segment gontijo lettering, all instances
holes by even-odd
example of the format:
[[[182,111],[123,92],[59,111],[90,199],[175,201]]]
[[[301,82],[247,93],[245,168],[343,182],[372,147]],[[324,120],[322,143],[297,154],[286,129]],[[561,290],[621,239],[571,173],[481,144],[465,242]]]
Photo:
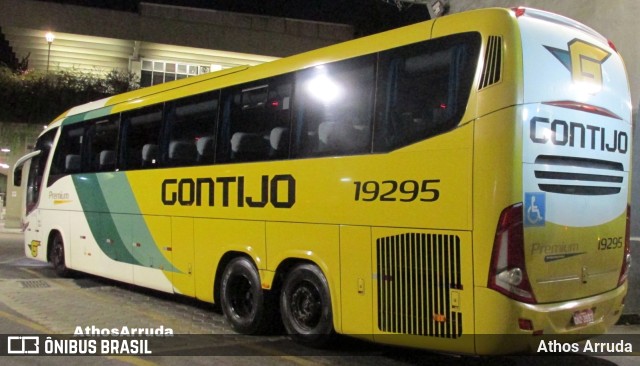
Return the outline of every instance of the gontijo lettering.
[[[290,174],[273,175],[262,175],[259,183],[253,182],[245,182],[245,176],[209,177],[170,179],[165,179],[162,183],[162,204],[170,206],[176,205],[185,206],[206,206],[239,207],[264,208],[269,204],[275,208],[291,208],[296,202],[296,179]],[[247,194],[246,187],[261,187],[254,192],[250,190]]]
[[[543,144],[550,143],[554,145],[576,147],[593,150],[615,152],[626,154],[628,150],[629,138],[625,131],[612,130],[597,126],[575,122],[569,122],[562,120],[555,119],[551,122],[548,118],[540,117],[533,117],[530,121],[530,139],[535,143]]]

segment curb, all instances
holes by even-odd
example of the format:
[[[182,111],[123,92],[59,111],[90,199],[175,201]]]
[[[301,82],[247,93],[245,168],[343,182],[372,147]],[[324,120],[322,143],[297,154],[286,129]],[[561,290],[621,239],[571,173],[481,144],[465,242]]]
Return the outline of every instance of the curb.
[[[623,314],[619,319],[616,325],[636,325],[640,324],[640,314]]]

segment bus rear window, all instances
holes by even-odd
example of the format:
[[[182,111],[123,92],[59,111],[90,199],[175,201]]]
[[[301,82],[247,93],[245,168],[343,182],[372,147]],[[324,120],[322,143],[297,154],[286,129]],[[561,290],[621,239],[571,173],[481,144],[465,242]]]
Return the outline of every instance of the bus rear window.
[[[296,74],[296,132],[296,157],[363,154],[371,152],[371,126],[375,89],[375,54],[318,66],[301,71]]]
[[[381,53],[379,65],[378,110],[375,133],[374,151],[385,152],[449,131],[459,124],[466,108],[477,65],[481,38],[478,33],[465,33],[413,44]]]

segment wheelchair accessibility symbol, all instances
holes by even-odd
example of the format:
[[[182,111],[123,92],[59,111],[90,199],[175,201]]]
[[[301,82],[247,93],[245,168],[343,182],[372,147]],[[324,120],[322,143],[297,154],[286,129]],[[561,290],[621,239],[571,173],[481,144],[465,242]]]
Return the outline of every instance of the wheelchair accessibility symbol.
[[[545,226],[546,206],[546,198],[545,193],[525,193],[525,203],[524,222],[525,226]]]

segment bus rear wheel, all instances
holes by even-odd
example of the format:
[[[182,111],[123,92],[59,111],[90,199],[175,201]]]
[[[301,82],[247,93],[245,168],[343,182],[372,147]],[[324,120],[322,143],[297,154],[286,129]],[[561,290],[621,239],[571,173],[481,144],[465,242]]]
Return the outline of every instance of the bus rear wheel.
[[[262,289],[258,272],[251,260],[245,257],[239,257],[234,259],[226,266],[221,279],[221,290],[220,297],[222,310],[227,320],[235,331],[243,334],[257,334],[264,333],[268,328],[269,323],[266,315],[265,304],[266,295]]]
[[[52,243],[52,247],[50,255],[50,260],[53,266],[55,273],[60,277],[69,277],[71,272],[66,265],[65,259],[65,255],[64,244],[62,237],[59,233],[55,233],[53,237]]]
[[[287,275],[281,291],[280,307],[283,324],[288,334],[297,342],[314,347],[325,347],[330,341],[334,333],[330,294],[327,281],[321,270],[313,264],[302,264],[292,269]]]

